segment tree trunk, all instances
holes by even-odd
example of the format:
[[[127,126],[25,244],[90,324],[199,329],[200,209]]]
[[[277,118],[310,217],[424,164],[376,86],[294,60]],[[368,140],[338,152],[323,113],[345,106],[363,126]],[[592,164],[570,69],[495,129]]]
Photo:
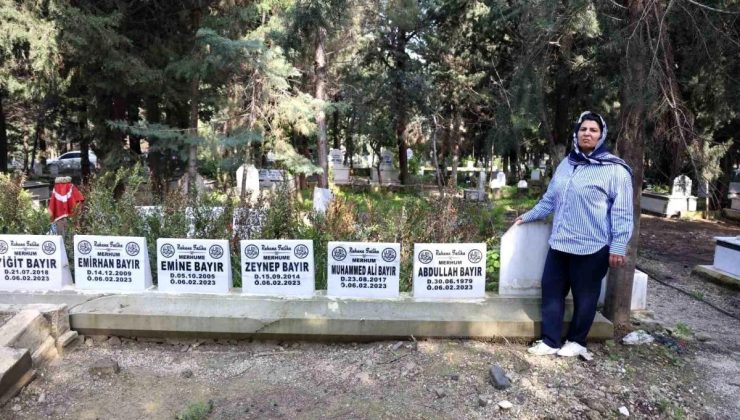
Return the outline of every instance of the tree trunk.
[[[29,168],[29,173],[32,174],[34,173],[34,169],[36,156],[37,151],[40,145],[41,137],[41,133],[43,129],[43,124],[44,118],[43,113],[46,112],[42,109],[37,117],[35,130],[34,137],[34,141],[31,156]]]
[[[190,144],[188,150],[187,181],[187,187],[186,192],[190,197],[194,197],[196,190],[197,166],[197,156],[198,146],[196,138],[198,134],[199,85],[200,81],[198,76],[194,75],[191,81],[190,88],[190,105],[188,115],[188,133],[190,137]],[[200,26],[203,12],[199,9],[195,9],[192,14],[193,34],[195,34]],[[200,61],[202,54],[200,48],[195,44],[197,41],[194,37],[194,54],[196,58],[196,62]]]
[[[336,149],[340,149],[341,145],[340,143],[339,130],[339,112],[337,108],[334,108],[332,115],[332,126],[333,148]],[[337,101],[341,99],[338,97],[333,100]]]
[[[451,143],[452,167],[450,179],[450,183],[453,188],[457,187],[458,177],[459,157],[460,153],[459,146],[460,142],[461,118],[458,111],[454,111],[450,121],[452,125],[450,128],[451,133],[450,137]]]
[[[610,269],[605,300],[605,316],[611,320],[617,328],[629,325],[632,288],[639,240],[640,222],[640,201],[642,181],[644,173],[644,151],[646,135],[645,128],[647,106],[649,99],[645,97],[647,91],[647,79],[650,57],[649,40],[646,29],[642,27],[641,22],[645,7],[644,0],[626,0],[629,16],[627,32],[635,34],[626,46],[626,52],[623,56],[621,90],[620,94],[622,103],[620,138],[617,145],[618,152],[633,169],[633,197],[634,227],[632,237],[628,246],[626,267]]]
[[[188,132],[191,137],[188,153],[187,180],[187,188],[186,193],[192,197],[196,192],[197,164],[197,147],[196,138],[198,134],[198,93],[199,81],[197,77],[194,77],[190,85],[191,93],[190,109],[189,114],[189,127]]]
[[[325,89],[327,73],[325,58],[325,54],[326,28],[318,28],[318,32],[315,55],[315,98],[320,101],[325,101]],[[326,124],[326,116],[323,104],[316,114],[316,119],[318,130],[317,134],[318,142],[318,161],[322,171],[319,180],[319,188],[328,188],[328,154]]]
[[[129,125],[133,125],[137,123],[140,119],[138,101],[128,99],[127,104],[126,117]],[[133,134],[129,134],[128,137],[129,145],[129,149],[137,155],[142,155],[141,144],[141,137]]]
[[[408,184],[408,165],[406,152],[407,146],[404,134],[408,123],[408,108],[404,84],[404,79],[407,71],[408,61],[408,56],[405,50],[407,41],[405,32],[399,30],[396,34],[393,52],[395,66],[393,79],[394,91],[393,105],[394,117],[394,128],[399,156],[399,167],[400,171],[399,178],[400,183],[404,185]]]
[[[0,88],[0,172],[8,172],[9,153],[8,140],[7,135],[6,122],[3,105],[4,91]]]
[[[437,153],[437,146],[436,148],[438,126],[437,121],[436,115],[432,116],[433,123],[431,139],[432,148],[435,168],[436,177],[439,191],[443,194],[443,190],[444,184],[442,178],[442,174],[440,170],[439,161]]]

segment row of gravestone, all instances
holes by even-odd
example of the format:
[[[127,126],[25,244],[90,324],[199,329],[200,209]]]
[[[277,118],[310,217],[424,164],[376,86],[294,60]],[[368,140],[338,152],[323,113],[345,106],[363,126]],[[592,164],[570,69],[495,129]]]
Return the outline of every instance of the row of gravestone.
[[[75,289],[114,292],[141,292],[152,288],[152,278],[146,240],[142,237],[75,235],[74,240]],[[243,294],[312,297],[315,287],[315,266],[313,242],[309,240],[241,240],[240,245],[240,266]],[[337,297],[397,298],[400,294],[400,243],[329,242],[327,252],[327,295]],[[177,293],[229,293],[233,287],[231,257],[228,240],[158,238],[156,242],[158,291]],[[413,296],[419,298],[441,299],[462,298],[481,298],[485,297],[486,247],[483,243],[459,244],[414,244]],[[0,235],[0,290],[60,290],[72,286],[72,278],[64,245],[61,236]]]

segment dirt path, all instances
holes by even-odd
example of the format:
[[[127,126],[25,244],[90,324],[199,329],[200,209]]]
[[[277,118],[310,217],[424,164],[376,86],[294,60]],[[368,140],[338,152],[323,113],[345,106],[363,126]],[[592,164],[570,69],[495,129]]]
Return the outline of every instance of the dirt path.
[[[331,345],[297,342],[287,347],[265,342],[227,344],[183,342],[151,343],[124,339],[122,345],[103,343],[88,347],[82,344],[59,361],[41,369],[38,378],[16,399],[0,409],[0,419],[70,418],[170,419],[194,403],[212,401],[212,419],[269,418],[567,418],[594,418],[617,417],[619,407],[624,406],[635,416],[723,416],[712,397],[704,392],[690,362],[694,348],[690,346],[680,355],[659,344],[636,347],[600,344],[591,346],[597,358],[592,363],[554,357],[539,358],[527,355],[524,345],[451,340],[431,340],[399,345],[390,342]],[[497,363],[510,375],[513,385],[507,390],[497,390],[488,383],[488,368]],[[98,376],[88,370],[99,358],[112,358],[119,363],[122,371]],[[506,399],[514,406],[505,412],[496,405]]]
[[[712,264],[714,253],[714,236],[740,236],[740,226],[720,221],[692,221],[643,216],[641,223],[641,250],[637,265],[663,283],[658,282],[651,278],[648,288],[648,309],[653,311],[657,320],[664,325],[675,329],[677,325],[708,341],[698,343],[694,362],[704,377],[704,382],[728,408],[740,414],[740,400],[736,397],[740,391],[740,313],[740,293],[710,283],[701,277],[690,274],[695,265]],[[719,312],[712,305],[730,314]]]

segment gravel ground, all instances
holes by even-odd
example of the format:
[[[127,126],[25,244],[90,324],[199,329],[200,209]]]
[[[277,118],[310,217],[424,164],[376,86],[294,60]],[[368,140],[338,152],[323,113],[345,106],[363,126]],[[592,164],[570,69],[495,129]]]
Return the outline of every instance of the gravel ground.
[[[170,419],[195,402],[212,402],[212,419],[269,418],[602,418],[618,417],[622,405],[635,417],[732,417],[706,386],[692,363],[698,351],[697,343],[685,342],[678,351],[661,344],[630,347],[612,343],[591,345],[596,360],[591,362],[553,357],[528,356],[525,345],[461,340],[432,340],[396,343],[392,342],[341,344],[247,342],[177,341],[158,343],[115,338],[110,342],[79,344],[62,359],[39,369],[39,377],[16,398],[0,409],[0,419],[70,418]],[[489,367],[498,363],[512,380],[512,387],[498,391],[489,382]],[[121,367],[120,373],[92,374],[90,369],[98,359],[113,358]],[[507,399],[513,407],[504,411],[497,403]]]
[[[740,293],[711,283],[691,273],[695,265],[711,265],[713,261],[715,236],[740,236],[740,226],[722,221],[667,219],[643,215],[641,222],[641,249],[637,265],[651,276],[648,288],[648,308],[653,311],[655,320],[670,329],[687,331],[705,341],[698,347],[694,359],[694,364],[703,375],[708,386],[723,402],[725,413],[735,418],[740,411],[740,400],[736,397],[740,391],[740,321]],[[724,410],[710,411],[714,415],[719,415]]]

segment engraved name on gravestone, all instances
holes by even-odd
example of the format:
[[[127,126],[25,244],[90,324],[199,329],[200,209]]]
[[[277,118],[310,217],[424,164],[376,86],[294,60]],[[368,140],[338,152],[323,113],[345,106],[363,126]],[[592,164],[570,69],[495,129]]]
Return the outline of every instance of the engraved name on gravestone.
[[[328,242],[327,295],[335,297],[359,297],[394,298],[399,296],[400,262],[400,244],[395,243],[337,242]]]
[[[445,299],[464,298],[485,298],[485,281],[486,247],[484,243],[440,244],[422,244],[414,244],[414,256],[413,297],[418,298]]]
[[[315,276],[313,242],[309,240],[240,240],[241,255],[242,291],[249,294],[281,296],[294,296],[309,297],[313,296],[315,284]]]
[[[94,290],[137,291],[146,290],[152,286],[152,279],[147,247],[145,237],[139,237],[75,235],[74,244],[75,283],[77,288]]]
[[[201,293],[228,293],[232,286],[232,276],[230,260],[229,245],[228,240],[183,239],[160,238],[157,241],[157,258],[158,290],[168,292]]]
[[[68,259],[61,236],[25,235],[0,235],[0,290],[60,290],[73,283],[69,268]]]

